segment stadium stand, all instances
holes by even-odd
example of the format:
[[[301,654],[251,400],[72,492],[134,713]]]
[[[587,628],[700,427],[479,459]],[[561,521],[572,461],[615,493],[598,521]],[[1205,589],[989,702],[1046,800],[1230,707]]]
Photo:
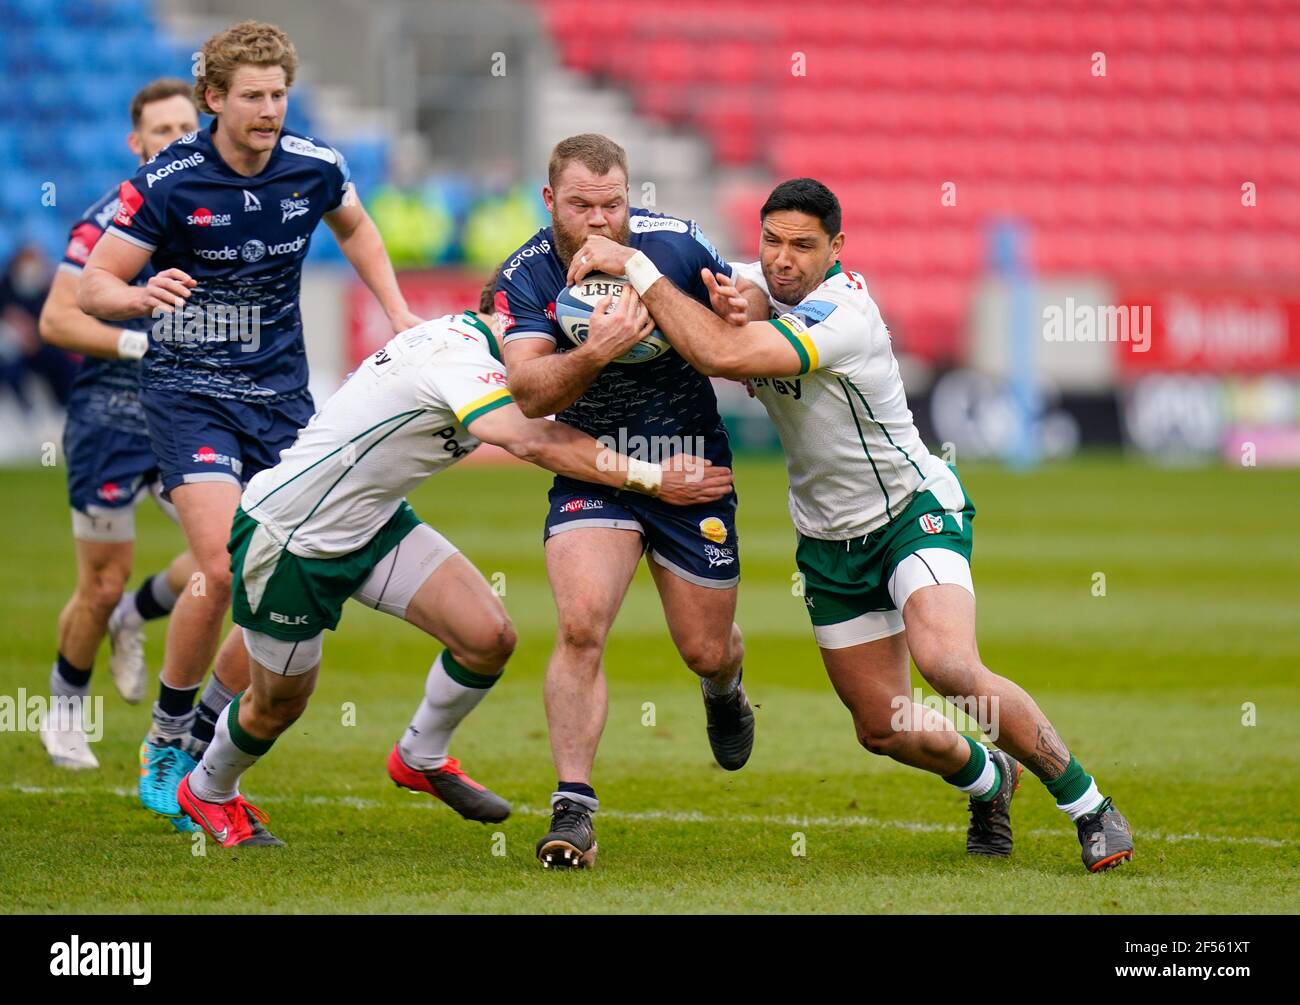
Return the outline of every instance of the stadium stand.
[[[1031,225],[1033,262],[1044,272],[1217,281],[1237,277],[1290,279],[1300,272],[1300,8],[1283,0],[1197,0],[1177,6],[1145,0],[1072,0],[939,9],[892,0],[861,7],[817,1],[792,5],[774,0],[671,0],[601,8],[597,33],[585,0],[535,0],[566,66],[628,89],[643,115],[705,133],[720,167],[762,167],[766,178],[745,170],[723,188],[730,246],[756,253],[756,211],[772,181],[809,174],[833,186],[844,204],[848,265],[865,273],[890,322],[912,352],[943,360],[956,354],[959,327],[985,259],[989,221],[1012,215]],[[943,182],[954,182],[955,205],[941,203]],[[1246,182],[1254,183],[1257,207],[1242,204]],[[835,34],[809,33],[809,24],[835,24]]]
[[[0,187],[0,262],[6,261],[17,246],[31,240],[56,259],[61,253],[71,219],[109,187],[135,169],[123,139],[129,129],[126,110],[135,91],[154,76],[188,76],[198,42],[171,37],[148,0],[5,0],[6,25],[0,33],[0,163],[6,164],[6,183]],[[326,137],[343,148],[360,191],[372,190],[386,174],[387,150],[383,138]],[[295,88],[287,126],[312,134],[311,88]],[[327,239],[313,241],[312,260],[342,259],[334,241]],[[48,182],[54,182],[54,213],[45,193]]]

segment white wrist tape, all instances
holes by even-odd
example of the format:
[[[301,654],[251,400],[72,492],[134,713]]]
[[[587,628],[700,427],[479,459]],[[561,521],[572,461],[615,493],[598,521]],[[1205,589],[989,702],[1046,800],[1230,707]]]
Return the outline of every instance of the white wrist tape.
[[[122,331],[117,344],[117,352],[119,359],[128,360],[140,360],[146,353],[149,347],[149,337],[144,333],[127,329]]]
[[[657,496],[662,483],[663,471],[661,465],[629,458],[627,476],[623,487],[653,496]]]
[[[650,259],[642,251],[637,251],[628,261],[625,266],[625,273],[630,283],[639,295],[643,295],[649,287],[663,276]]]

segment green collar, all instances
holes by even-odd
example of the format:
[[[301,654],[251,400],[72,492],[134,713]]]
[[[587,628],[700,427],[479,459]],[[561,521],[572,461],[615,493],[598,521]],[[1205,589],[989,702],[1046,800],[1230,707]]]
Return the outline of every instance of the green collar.
[[[487,324],[480,319],[474,310],[464,310],[463,315],[470,323],[470,324],[486,338],[490,353],[499,362],[503,361],[499,343],[495,334]]]
[[[823,282],[834,276],[842,273],[843,271],[842,267],[838,259],[831,268],[827,272],[823,278]]]

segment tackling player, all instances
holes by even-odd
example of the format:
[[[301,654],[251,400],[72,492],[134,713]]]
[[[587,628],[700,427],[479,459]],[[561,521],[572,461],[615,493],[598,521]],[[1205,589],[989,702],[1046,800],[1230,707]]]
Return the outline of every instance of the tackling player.
[[[397,785],[435,795],[467,819],[496,823],[509,816],[510,804],[469,777],[447,752],[452,733],[496,683],[515,646],[515,632],[503,605],[479,571],[444,536],[420,521],[404,499],[414,488],[488,441],[552,471],[590,483],[645,493],[668,504],[695,504],[720,498],[731,490],[730,470],[693,458],[694,464],[663,467],[616,454],[565,423],[526,418],[512,401],[492,320],[492,284],[481,295],[482,318],[472,312],[438,318],[403,332],[362,363],[272,467],[252,478],[242,497],[229,547],[234,571],[234,612],[251,659],[250,687],[230,704],[197,768],[179,783],[178,799],[186,814],[225,846],[282,844],[265,829],[266,816],[237,791],[240,777],[304,711],[320,667],[324,629],[335,629],[348,597],[414,624],[446,645],[427,674],[424,699],[388,759],[388,773]],[[622,333],[640,331],[647,315],[632,296],[622,301],[611,323]]]
[[[934,773],[970,796],[969,853],[1006,857],[1013,850],[1009,808],[1024,763],[1041,780],[1076,826],[1085,866],[1095,873],[1133,858],[1132,828],[1060,739],[1053,726],[1026,691],[983,665],[976,644],[974,591],[969,563],[975,510],[953,468],[928,452],[912,422],[888,332],[860,274],[844,271],[838,259],[845,240],[837,197],[820,182],[805,178],[780,183],[761,208],[761,262],[732,268],[767,294],[755,313],[768,318],[733,327],[667,282],[645,255],[595,236],[574,259],[571,280],[593,270],[628,277],[664,334],[701,372],[750,381],[780,433],[788,467],[790,512],[798,533],[797,562],[815,635],[832,684],[852,714],[859,741],[869,750]],[[924,679],[958,707],[997,708],[997,752],[966,738],[945,718],[907,700],[909,651]],[[701,277],[713,293],[715,308],[743,324],[745,301],[725,273]]]
[[[195,715],[195,693],[216,651],[231,592],[226,547],[243,482],[273,465],[313,412],[298,298],[303,261],[316,224],[324,217],[348,260],[379,301],[397,332],[419,322],[406,307],[380,236],[355,194],[343,156],[332,147],[282,128],[298,58],[288,36],[274,26],[248,20],[211,37],[202,48],[195,93],[200,109],[215,116],[210,126],[176,141],[122,185],[120,210],[87,264],[77,293],[80,307],[111,321],[152,315],[156,320],[144,368],[142,397],[164,488],[175,505],[201,576],[201,590],[186,590],[173,612],[152,726],[142,748],[141,799],[154,812],[179,821],[175,787],[194,762],[185,745],[198,749],[211,738],[215,715],[241,686],[243,651],[236,638],[228,640]],[[144,288],[127,283],[150,259],[158,271]]]
[[[708,738],[716,761],[730,771],[744,766],[753,746],[754,716],[741,683],[742,639],[734,620],[739,567],[734,492],[713,503],[680,509],[561,473],[551,488],[544,535],[547,570],[558,614],[557,641],[546,673],[544,696],[557,778],[550,831],[537,843],[538,858],[547,866],[590,865],[596,851],[592,817],[599,804],[591,783],[594,758],[608,711],[602,660],[607,637],[643,553],[659,593],[672,639],[687,666],[699,676],[706,710]],[[600,234],[641,250],[701,303],[709,302],[700,271],[730,271],[694,223],[628,207],[628,166],[624,149],[602,135],[583,134],[560,141],[551,155],[544,198],[553,220],[506,261],[500,275],[496,305],[505,325],[504,350],[511,391],[526,416],[552,415],[607,443],[646,444],[654,461],[675,452],[699,453],[718,465],[730,465],[730,449],[710,382],[673,351],[637,364],[617,361],[654,327],[628,332],[608,323],[601,306],[593,313],[588,337],[579,348],[567,342],[555,321],[555,300],[568,284],[564,276],[572,256],[590,234]]]
[[[142,623],[168,614],[194,568],[188,552],[176,557],[165,571],[147,577],[136,591],[124,592],[132,568],[136,505],[149,491],[173,520],[176,512],[159,496],[158,469],[151,449],[139,393],[140,359],[148,348],[148,319],[110,325],[84,314],[76,305],[76,282],[92,250],[119,209],[116,186],[85,211],[71,229],[64,255],[40,316],[40,334],[45,342],[84,357],[75,377],[63,435],[77,569],[77,587],[59,617],[57,658],[51,673],[50,696],[86,698],[95,656],[106,633],[110,643],[110,668],[115,685],[125,700],[136,704],[144,694],[145,676]],[[131,100],[128,146],[143,164],[179,136],[197,130],[198,120],[189,81],[164,77],[145,85]],[[40,736],[54,765],[72,768],[98,767],[73,704],[62,713],[43,720]],[[133,283],[146,283],[151,271],[146,265]]]

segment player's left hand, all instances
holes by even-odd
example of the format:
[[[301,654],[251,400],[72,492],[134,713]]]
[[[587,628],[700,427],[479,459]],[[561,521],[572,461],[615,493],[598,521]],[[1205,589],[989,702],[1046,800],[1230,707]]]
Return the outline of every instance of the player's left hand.
[[[748,303],[731,278],[720,272],[716,273],[705,267],[701,272],[701,277],[709,294],[711,307],[716,314],[730,325],[743,328],[748,322]]]
[[[398,334],[409,329],[424,323],[424,319],[422,319],[410,312],[409,309],[404,308],[391,315],[389,319],[394,334]]]
[[[715,466],[708,460],[697,456],[675,455],[665,463],[658,498],[672,505],[694,505],[718,500],[733,490],[732,470],[724,466]]]
[[[590,235],[579,250],[574,254],[568,269],[567,282],[571,286],[592,272],[600,272],[614,276],[624,276],[627,261],[636,253],[636,249],[631,248],[600,235]]]

